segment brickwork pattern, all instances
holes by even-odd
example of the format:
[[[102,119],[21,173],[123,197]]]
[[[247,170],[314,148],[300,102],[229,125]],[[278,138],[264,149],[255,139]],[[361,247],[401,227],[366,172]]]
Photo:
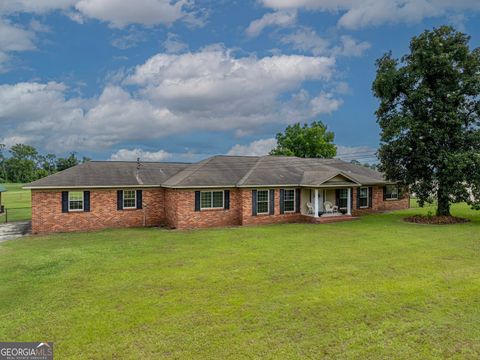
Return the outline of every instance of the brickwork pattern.
[[[275,210],[273,215],[252,215],[252,189],[230,189],[230,209],[208,210],[195,211],[195,190],[186,190],[154,188],[156,189],[143,189],[143,209],[133,210],[117,210],[117,204],[116,189],[90,189],[91,212],[79,212],[61,213],[61,191],[32,190],[32,233],[41,234],[56,232],[87,231],[109,228],[153,226],[166,225],[171,228],[184,229],[247,225],[254,225],[299,222],[312,222],[310,217],[296,213],[290,213],[280,214],[280,189],[275,189]],[[373,204],[371,208],[357,209],[357,188],[353,188],[352,215],[358,216],[370,213],[409,208],[409,196],[399,200],[383,200],[383,186],[373,186]]]
[[[117,189],[108,189],[106,190],[90,190],[90,212],[74,212],[62,213],[61,195],[61,191],[32,190],[32,232],[35,234],[41,234],[55,232],[88,231],[109,228],[155,226],[163,224],[165,220],[164,189],[143,189],[143,209],[135,209],[117,210]]]

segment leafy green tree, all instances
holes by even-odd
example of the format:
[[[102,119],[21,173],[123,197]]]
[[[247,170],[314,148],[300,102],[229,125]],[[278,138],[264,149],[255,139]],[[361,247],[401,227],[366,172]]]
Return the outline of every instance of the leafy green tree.
[[[37,171],[37,177],[39,178],[50,175],[56,172],[56,155],[50,153],[46,155],[39,155],[38,158],[38,162],[39,168]]]
[[[270,153],[272,155],[295,156],[305,158],[333,158],[336,154],[337,149],[334,143],[334,133],[327,130],[327,126],[320,121],[314,121],[310,125],[306,124],[302,126],[298,123],[287,126],[284,133],[279,133],[276,135],[277,145]]]
[[[11,156],[5,160],[5,168],[8,181],[20,183],[36,180],[37,176],[36,176],[38,153],[36,149],[30,145],[20,144],[16,144],[11,147],[9,151]]]
[[[77,165],[80,163],[80,162],[76,156],[76,152],[72,152],[68,157],[64,158],[58,158],[56,163],[57,171],[61,171]]]
[[[480,209],[480,67],[480,49],[469,50],[469,36],[447,26],[443,26],[430,31],[426,31],[411,40],[409,53],[399,60],[392,57],[391,53],[385,55],[377,61],[377,72],[373,87],[374,94],[381,101],[376,113],[381,130],[381,145],[378,155],[381,161],[380,168],[390,180],[398,180],[409,186],[418,198],[420,205],[437,200],[437,215],[450,215],[450,203],[466,201],[475,209]],[[469,190],[475,195],[470,197]]]
[[[0,144],[0,182],[6,182],[7,180],[7,176],[5,166],[5,157],[4,153],[5,149],[5,145],[4,144]]]

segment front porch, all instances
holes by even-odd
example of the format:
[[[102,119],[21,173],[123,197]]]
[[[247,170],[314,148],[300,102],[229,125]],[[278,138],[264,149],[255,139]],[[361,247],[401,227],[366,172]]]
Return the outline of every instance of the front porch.
[[[304,215],[320,219],[324,219],[347,218],[352,216],[352,188],[348,187],[349,188],[307,188],[302,190],[301,213]]]
[[[303,187],[301,195],[301,213],[306,216],[316,219],[314,222],[326,222],[343,221],[352,219],[353,195],[353,188],[361,185],[344,173],[335,173],[320,180],[315,172],[308,173],[309,181],[313,186]]]

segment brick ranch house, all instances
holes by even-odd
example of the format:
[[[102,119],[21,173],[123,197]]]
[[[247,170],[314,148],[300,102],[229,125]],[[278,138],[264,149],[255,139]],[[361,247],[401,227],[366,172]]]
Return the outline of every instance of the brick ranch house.
[[[176,163],[90,161],[25,185],[32,193],[32,232],[38,234],[126,227],[160,226],[181,229],[295,222],[326,222],[334,220],[346,220],[368,213],[409,208],[409,196],[401,192],[396,184],[385,180],[382,174],[373,170],[336,159],[307,159],[292,157],[265,156],[259,157],[227,156],[215,156],[194,164]]]

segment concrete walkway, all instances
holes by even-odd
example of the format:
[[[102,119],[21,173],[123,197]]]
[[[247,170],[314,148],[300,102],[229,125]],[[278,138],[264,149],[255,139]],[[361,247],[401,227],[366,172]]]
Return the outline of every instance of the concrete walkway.
[[[31,228],[31,223],[28,221],[24,222],[15,222],[3,224],[0,224],[0,242],[18,238],[30,234]]]

